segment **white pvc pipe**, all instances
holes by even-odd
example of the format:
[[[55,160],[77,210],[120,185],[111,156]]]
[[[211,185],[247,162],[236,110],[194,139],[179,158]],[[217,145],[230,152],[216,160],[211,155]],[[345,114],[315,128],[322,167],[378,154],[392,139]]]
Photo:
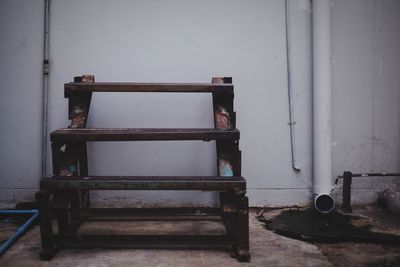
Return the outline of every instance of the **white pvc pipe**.
[[[327,213],[333,210],[334,206],[333,198],[330,195],[332,183],[331,169],[332,169],[332,156],[331,142],[332,138],[331,129],[331,39],[331,23],[330,0],[315,0],[313,3],[313,118],[314,150],[314,203],[317,210],[323,213]]]

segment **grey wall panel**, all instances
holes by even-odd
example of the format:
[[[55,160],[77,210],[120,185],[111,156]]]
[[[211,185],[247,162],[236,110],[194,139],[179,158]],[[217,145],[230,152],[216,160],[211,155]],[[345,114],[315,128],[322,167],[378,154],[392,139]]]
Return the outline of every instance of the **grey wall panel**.
[[[85,73],[95,74],[98,81],[209,82],[212,76],[228,75],[234,77],[236,110],[238,115],[238,125],[242,134],[241,147],[243,151],[243,175],[247,178],[249,188],[306,188],[311,185],[310,160],[310,70],[303,67],[303,61],[309,67],[310,13],[293,5],[294,27],[293,35],[297,37],[294,48],[295,64],[300,64],[295,73],[295,83],[299,90],[296,106],[299,117],[299,149],[305,169],[301,174],[294,173],[290,166],[289,131],[288,127],[284,9],[284,1],[208,1],[194,2],[188,1],[95,1],[54,1],[51,38],[51,58],[54,63],[51,84],[50,129],[54,130],[67,124],[67,102],[63,97],[62,84],[71,80],[74,75]],[[98,94],[94,96],[88,126],[117,127],[135,126],[140,127],[212,127],[211,98],[205,95],[138,95]],[[92,174],[108,173],[129,174],[164,174],[168,175],[205,174],[211,175],[215,173],[215,149],[213,143],[188,142],[184,144],[171,143],[163,144],[91,144],[89,151],[91,155],[90,168]],[[297,197],[307,202],[308,193]]]
[[[400,86],[399,81],[400,63],[399,50],[400,40],[399,21],[400,1],[349,1],[335,0],[333,8],[333,114],[334,158],[333,171],[333,176],[339,175],[345,170],[356,172],[398,172],[400,168],[400,122],[398,118],[400,111]],[[384,179],[374,178],[362,179],[354,179],[354,188],[364,189],[362,191],[370,190],[369,196],[361,199],[370,201],[376,198],[375,192],[382,189],[379,184],[383,183],[387,185]]]
[[[233,76],[235,87],[235,102],[238,126],[241,131],[241,148],[243,152],[243,175],[247,178],[251,205],[270,205],[305,204],[309,202],[312,192],[312,150],[311,17],[309,0],[290,0],[291,41],[295,120],[298,163],[302,170],[298,175],[291,168],[287,98],[284,5],[284,0],[264,1],[185,1],[181,0],[159,1],[53,0],[51,26],[51,60],[49,115],[49,131],[67,126],[67,101],[63,96],[63,84],[72,80],[73,76],[83,74],[95,74],[97,81],[188,82],[209,82],[212,76]],[[395,0],[332,0],[333,64],[333,160],[332,180],[344,170],[361,171],[400,171],[400,123],[398,116],[400,109],[400,57],[398,51],[400,44],[400,2]],[[38,1],[2,1],[0,11],[1,33],[0,52],[1,120],[0,204],[9,205],[19,201],[32,199],[40,176],[41,62],[42,55],[43,3]],[[215,175],[215,147],[213,142],[207,143],[197,142],[90,143],[90,174]],[[88,125],[98,127],[213,127],[210,95],[155,94],[103,94],[94,94]],[[98,204],[177,205],[215,205],[217,196],[210,194],[137,192],[133,193],[98,192],[93,195]],[[371,202],[376,196],[376,191],[391,185],[391,181],[373,178],[355,181],[354,202],[359,203]],[[47,174],[51,173],[51,157],[48,158]],[[340,184],[334,192],[340,202]]]
[[[41,98],[42,92],[41,83],[43,30],[43,5],[41,0],[29,1],[10,1],[0,1],[0,90],[1,94],[0,101],[0,180],[0,203],[7,205],[12,204],[21,199],[33,199],[33,195],[24,194],[29,188],[37,188],[41,172]]]

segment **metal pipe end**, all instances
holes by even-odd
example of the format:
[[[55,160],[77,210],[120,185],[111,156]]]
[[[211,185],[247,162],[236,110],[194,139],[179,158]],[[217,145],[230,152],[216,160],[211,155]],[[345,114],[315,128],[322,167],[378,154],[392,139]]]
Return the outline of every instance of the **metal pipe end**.
[[[296,166],[298,165],[293,164],[292,167],[292,168],[295,172],[300,173],[301,171],[300,167]]]
[[[334,210],[335,206],[335,204],[334,200],[331,195],[327,194],[320,194],[316,196],[314,200],[314,204],[315,208],[318,212],[326,214],[329,213]]]

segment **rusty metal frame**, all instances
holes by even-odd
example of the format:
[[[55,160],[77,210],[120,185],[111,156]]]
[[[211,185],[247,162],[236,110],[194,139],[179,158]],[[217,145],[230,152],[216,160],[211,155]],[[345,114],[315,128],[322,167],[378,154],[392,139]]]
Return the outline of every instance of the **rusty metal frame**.
[[[69,117],[71,121],[70,130],[62,130],[52,134],[53,177],[43,177],[37,197],[40,208],[40,223],[42,247],[41,258],[49,261],[60,248],[86,248],[90,247],[105,248],[171,248],[232,249],[231,256],[246,262],[250,261],[249,243],[248,200],[246,196],[246,181],[241,176],[241,153],[239,149],[239,132],[236,128],[236,115],[233,108],[233,88],[231,78],[213,78],[212,84],[172,84],[94,83],[94,76],[75,77],[74,83],[65,84],[65,95],[69,100]],[[110,138],[114,141],[125,140],[155,140],[161,136],[159,132],[138,133],[134,131],[95,133],[89,129],[85,130],[92,92],[99,91],[107,91],[107,86],[117,91],[136,92],[212,92],[213,98],[215,129],[201,132],[174,132],[172,128],[168,138],[176,140],[185,140],[193,138],[197,140],[216,140],[218,176],[212,177],[165,177],[103,176],[97,177],[88,175],[86,143],[101,138]],[[220,208],[184,208],[144,209],[139,208],[119,209],[95,209],[90,207],[89,190],[195,190],[220,192]],[[151,220],[220,221],[225,225],[226,233],[222,235],[143,235],[81,235],[76,232],[84,221],[147,221]],[[52,220],[55,216],[57,223],[57,231],[53,230]]]

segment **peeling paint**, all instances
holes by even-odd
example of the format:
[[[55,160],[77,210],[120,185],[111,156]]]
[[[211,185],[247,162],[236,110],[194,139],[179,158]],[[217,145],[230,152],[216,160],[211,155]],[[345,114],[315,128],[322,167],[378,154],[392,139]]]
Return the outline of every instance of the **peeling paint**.
[[[77,161],[75,160],[67,160],[61,167],[59,173],[60,176],[72,176],[77,175],[78,171],[77,165]]]
[[[233,171],[231,162],[229,160],[222,158],[220,158],[219,161],[219,172],[220,176],[228,177],[232,177],[233,175]]]
[[[94,79],[94,75],[82,75],[81,78],[81,82],[84,83],[90,82],[94,82],[95,78]]]
[[[86,119],[86,114],[85,110],[81,107],[79,106],[75,106],[73,110],[73,115],[71,123],[71,128],[84,128],[84,126]]]
[[[229,129],[231,128],[229,114],[225,108],[220,106],[218,106],[216,113],[215,111],[215,116],[216,128],[219,129]]]
[[[73,172],[71,172],[70,168],[64,168],[66,169],[61,169],[59,175],[62,176],[73,176]]]
[[[214,83],[217,84],[223,84],[224,82],[224,77],[213,77],[212,80],[213,85]]]

